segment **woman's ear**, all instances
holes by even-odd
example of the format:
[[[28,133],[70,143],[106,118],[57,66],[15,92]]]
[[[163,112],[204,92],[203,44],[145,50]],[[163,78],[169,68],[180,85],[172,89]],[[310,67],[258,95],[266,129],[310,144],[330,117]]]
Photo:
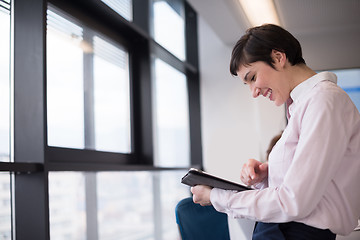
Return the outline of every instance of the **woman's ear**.
[[[278,51],[276,50],[272,50],[272,51],[271,55],[273,60],[274,60],[275,66],[279,66],[284,67],[287,59],[286,56],[287,55],[283,52]]]

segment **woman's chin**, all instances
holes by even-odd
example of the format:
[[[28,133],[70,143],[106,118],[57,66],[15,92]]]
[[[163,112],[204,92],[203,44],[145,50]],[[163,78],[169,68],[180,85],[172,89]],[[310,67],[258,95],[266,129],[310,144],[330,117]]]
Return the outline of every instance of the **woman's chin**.
[[[284,104],[284,102],[280,101],[273,100],[271,101],[275,101],[274,102],[276,106],[280,106]]]

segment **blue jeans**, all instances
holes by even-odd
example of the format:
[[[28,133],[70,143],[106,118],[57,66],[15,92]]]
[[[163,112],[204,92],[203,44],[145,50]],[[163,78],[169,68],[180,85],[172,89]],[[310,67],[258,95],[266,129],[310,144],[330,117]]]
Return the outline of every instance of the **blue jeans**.
[[[308,226],[302,223],[293,222],[285,223],[267,223],[257,222],[254,229],[252,240],[335,240],[336,234],[332,233],[330,230],[326,229],[325,230],[316,228],[314,227]]]

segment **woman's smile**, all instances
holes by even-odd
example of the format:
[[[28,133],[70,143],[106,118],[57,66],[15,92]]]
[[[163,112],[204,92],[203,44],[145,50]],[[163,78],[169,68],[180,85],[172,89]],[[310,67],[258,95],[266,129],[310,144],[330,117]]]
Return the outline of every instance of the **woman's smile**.
[[[245,84],[249,85],[253,97],[255,98],[261,95],[271,101],[275,102],[275,105],[279,106],[283,104],[287,99],[290,91],[284,87],[284,84],[282,84],[282,79],[281,72],[275,69],[263,62],[255,62],[245,66],[240,67],[238,72],[238,76],[244,76],[243,80]]]
[[[268,88],[267,91],[262,95],[267,98],[268,98],[272,101],[273,101],[272,96],[272,89]]]

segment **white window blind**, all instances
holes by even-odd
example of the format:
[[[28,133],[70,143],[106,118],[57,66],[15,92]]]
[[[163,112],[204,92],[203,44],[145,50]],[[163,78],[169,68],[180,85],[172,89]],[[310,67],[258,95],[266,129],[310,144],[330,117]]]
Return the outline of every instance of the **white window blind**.
[[[10,11],[10,0],[0,0],[0,11],[5,11],[3,12],[9,13]]]
[[[120,15],[126,19],[126,20],[131,21],[133,20],[132,5],[132,0],[102,0],[102,1]]]

